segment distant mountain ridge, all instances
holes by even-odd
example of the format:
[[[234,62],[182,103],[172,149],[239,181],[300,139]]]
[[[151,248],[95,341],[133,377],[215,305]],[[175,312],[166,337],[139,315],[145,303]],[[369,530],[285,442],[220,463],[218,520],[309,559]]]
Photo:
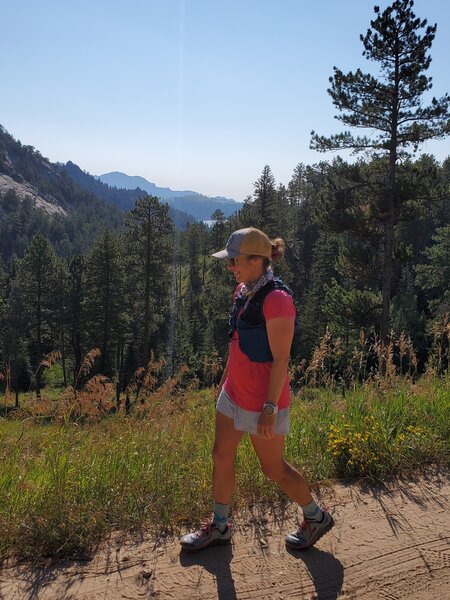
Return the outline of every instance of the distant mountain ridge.
[[[138,188],[144,190],[149,194],[159,198],[173,207],[194,216],[197,220],[204,221],[211,219],[211,215],[219,208],[227,218],[242,208],[244,202],[238,202],[234,200],[220,196],[212,197],[206,196],[192,190],[177,191],[167,188],[162,188],[140,176],[130,176],[117,171],[104,174],[98,176],[97,179],[113,187],[120,188],[124,188],[130,190]]]
[[[113,205],[122,211],[130,210],[134,205],[136,199],[146,196],[149,192],[139,187],[128,189],[116,186],[112,187],[98,178],[84,171],[70,160],[65,165],[61,165],[64,170],[83,188],[91,192],[108,203]],[[195,217],[186,213],[183,208],[179,210],[173,206],[169,206],[169,214],[178,229],[184,229],[190,223],[195,222]],[[163,199],[164,203],[167,200]]]
[[[137,188],[144,190],[149,194],[161,198],[173,198],[175,197],[196,194],[196,192],[190,190],[180,191],[175,191],[168,188],[162,188],[140,176],[130,176],[124,173],[118,171],[114,171],[97,176],[93,176],[111,187],[133,190]]]

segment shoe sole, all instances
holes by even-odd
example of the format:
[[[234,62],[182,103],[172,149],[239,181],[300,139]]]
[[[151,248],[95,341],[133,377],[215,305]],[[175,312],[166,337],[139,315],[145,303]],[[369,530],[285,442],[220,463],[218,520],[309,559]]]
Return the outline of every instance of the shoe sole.
[[[186,546],[182,544],[181,545],[182,550],[189,552],[195,552],[209,548],[213,546],[223,546],[227,545],[231,543],[231,538],[227,538],[229,539],[218,539],[214,540],[207,544],[203,546],[198,547]]]
[[[331,530],[334,525],[334,521],[330,514],[331,521],[328,526],[321,531],[314,540],[308,545],[302,545],[304,546],[297,545],[293,542],[286,540],[285,541],[286,546],[292,549],[300,550],[304,550],[308,549],[317,543],[318,540]]]

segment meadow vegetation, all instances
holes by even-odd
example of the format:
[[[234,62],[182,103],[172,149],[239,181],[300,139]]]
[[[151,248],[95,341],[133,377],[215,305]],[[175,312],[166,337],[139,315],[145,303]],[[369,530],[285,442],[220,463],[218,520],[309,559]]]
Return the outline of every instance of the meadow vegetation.
[[[413,15],[413,0],[401,0],[379,13],[362,39],[364,55],[380,69],[344,73],[336,67],[328,90],[340,120],[348,129],[367,129],[367,138],[348,131],[327,137],[312,133],[311,146],[320,151],[347,149],[362,153],[359,160],[348,162],[339,156],[330,162],[297,165],[287,186],[277,181],[267,164],[240,210],[228,217],[218,208],[211,216],[212,226],[183,217],[176,228],[167,204],[133,190],[134,206],[122,216],[91,193],[93,184],[79,171],[86,192],[61,167],[48,162],[38,151],[15,140],[0,126],[0,173],[58,199],[68,217],[51,219],[11,189],[0,196],[0,558],[89,557],[99,541],[113,531],[144,529],[156,536],[174,534],[208,514],[211,504],[211,454],[216,389],[227,353],[227,322],[235,281],[222,262],[209,256],[226,245],[230,232],[252,225],[286,241],[285,258],[274,265],[274,273],[291,287],[300,316],[290,372],[293,387],[292,426],[286,441],[287,459],[303,471],[311,483],[364,477],[376,482],[434,465],[449,467],[450,258],[450,156],[441,163],[430,154],[414,155],[423,141],[449,134],[449,95],[425,105],[421,96],[433,86],[427,73],[436,27]],[[255,502],[283,503],[286,499],[262,474],[246,437],[238,450],[237,488],[233,506],[240,510]],[[96,184],[94,192],[122,207],[133,199],[123,190],[103,190]]]
[[[79,389],[69,387],[62,391],[46,387],[38,401],[31,392],[16,410],[12,397],[4,396],[0,423],[0,557],[34,558],[48,556],[89,557],[100,540],[113,531],[141,528],[156,536],[175,533],[209,513],[211,502],[211,455],[216,388],[201,389],[199,381],[183,368],[171,379],[162,378],[163,363],[152,360],[147,371],[137,373],[127,392],[134,402],[117,404],[113,382],[96,374]],[[429,465],[449,466],[450,392],[448,369],[448,349],[442,329],[435,352],[429,357],[428,370],[418,378],[410,352],[404,344],[404,357],[397,353],[401,344],[384,348],[373,346],[371,354],[377,356],[383,369],[374,370],[365,380],[358,381],[363,362],[356,348],[349,367],[353,364],[353,377],[348,381],[350,370],[337,369],[339,342],[327,333],[309,366],[293,366],[291,375],[296,385],[293,398],[291,431],[286,442],[287,459],[304,472],[312,484],[326,480],[365,478],[379,481],[397,475],[408,475]],[[233,507],[240,510],[255,502],[283,502],[287,500],[275,485],[263,477],[248,438],[244,438],[238,452],[237,485]],[[83,373],[86,377],[98,353],[94,350],[83,361]],[[53,354],[41,368],[53,369],[58,356]]]

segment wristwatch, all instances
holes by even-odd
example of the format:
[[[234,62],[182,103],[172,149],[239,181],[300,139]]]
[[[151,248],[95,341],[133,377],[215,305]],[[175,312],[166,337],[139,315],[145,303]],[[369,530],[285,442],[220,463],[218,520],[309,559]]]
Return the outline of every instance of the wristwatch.
[[[263,406],[263,412],[267,415],[273,415],[277,413],[278,411],[278,406],[275,404],[269,402],[265,402]]]

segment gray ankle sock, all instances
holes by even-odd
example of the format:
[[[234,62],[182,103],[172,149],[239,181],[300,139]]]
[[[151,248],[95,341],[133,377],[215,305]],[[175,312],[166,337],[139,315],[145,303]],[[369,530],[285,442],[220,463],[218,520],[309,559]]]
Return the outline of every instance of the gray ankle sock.
[[[312,521],[320,522],[323,518],[323,512],[319,505],[318,505],[314,499],[311,503],[301,506],[304,516],[307,520]]]
[[[228,521],[229,511],[229,504],[222,504],[214,501],[213,514],[213,522],[222,533],[226,530]]]

